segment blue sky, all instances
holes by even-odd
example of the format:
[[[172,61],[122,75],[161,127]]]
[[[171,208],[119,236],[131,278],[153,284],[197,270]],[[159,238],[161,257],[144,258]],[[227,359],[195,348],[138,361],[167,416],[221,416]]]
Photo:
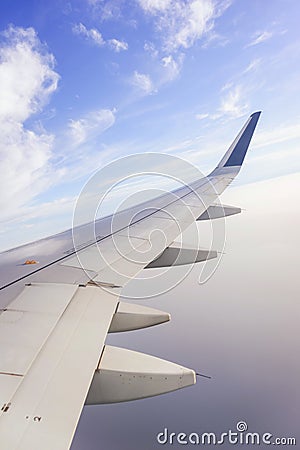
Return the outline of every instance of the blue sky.
[[[171,0],[124,0],[28,1],[5,1],[1,3],[0,28],[0,83],[1,221],[0,248],[7,248],[70,227],[73,207],[78,194],[92,172],[119,157],[138,152],[165,152],[185,158],[204,171],[211,169],[226,149],[248,115],[255,110],[264,110],[249,157],[249,169],[239,183],[250,183],[299,171],[300,105],[299,101],[300,51],[298,26],[299,2],[289,0],[264,2],[259,1]]]

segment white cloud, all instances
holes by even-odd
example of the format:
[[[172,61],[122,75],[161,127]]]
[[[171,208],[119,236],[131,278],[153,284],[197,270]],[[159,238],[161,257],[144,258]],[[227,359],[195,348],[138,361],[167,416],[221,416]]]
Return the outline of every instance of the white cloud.
[[[67,133],[57,136],[47,133],[41,124],[31,129],[28,123],[32,123],[33,115],[40,112],[57,88],[59,76],[54,69],[54,58],[40,41],[32,28],[27,29],[11,27],[3,33],[5,38],[0,49],[0,108],[0,185],[1,195],[0,200],[1,222],[11,218],[26,219],[32,210],[32,205],[40,194],[46,191],[49,187],[62,182],[67,172],[69,180],[91,170],[90,156],[93,151],[90,147],[84,146],[84,152],[69,152],[65,149],[77,147],[97,138],[103,131],[112,126],[115,120],[115,111],[107,109],[96,110],[77,120],[70,121]],[[93,164],[100,162],[97,157],[93,160]]]
[[[149,75],[144,74],[140,73],[137,71],[135,71],[132,78],[131,79],[131,84],[139,90],[143,92],[145,94],[150,94],[155,92],[155,89],[152,81]]]
[[[156,69],[156,73],[160,71],[160,79],[156,82],[156,86],[160,86],[177,78],[183,66],[184,50],[193,46],[197,41],[205,36],[218,41],[218,45],[225,45],[228,41],[213,31],[214,27],[214,19],[220,16],[231,4],[231,0],[220,0],[218,1],[210,0],[137,0],[136,1],[145,14],[153,19],[155,30],[155,36],[152,41],[145,42],[144,46],[144,50],[149,53],[162,70]]]
[[[74,25],[72,29],[74,34],[83,36],[87,39],[91,41],[98,46],[102,47],[105,43],[101,33],[96,29],[94,28],[88,29],[81,23]]]
[[[95,138],[113,125],[115,121],[115,111],[108,109],[102,109],[95,111],[91,112],[84,117],[78,120],[70,120],[69,125],[69,131],[73,144],[76,146],[82,145],[91,139]]]
[[[228,83],[228,84],[222,87],[221,92],[226,91],[226,92],[221,99],[221,103],[216,112],[214,113],[206,113],[196,114],[196,119],[200,120],[208,118],[214,120],[220,119],[225,116],[229,117],[236,118],[240,117],[246,114],[248,110],[248,104],[244,101],[245,95],[241,85],[232,86],[232,83]]]
[[[261,62],[261,59],[259,58],[255,58],[257,59],[252,60],[246,68],[242,73],[243,74],[244,74],[248,73],[257,69]]]
[[[155,68],[154,72],[156,76],[156,80],[155,85],[156,89],[167,83],[172,81],[178,77],[181,71],[183,65],[184,57],[184,53],[180,53],[175,55],[169,54],[165,54],[162,56],[159,51],[152,42],[147,41],[144,45],[144,50],[150,55],[153,60],[155,64]],[[153,86],[151,90],[153,92]],[[134,81],[138,81],[137,79]]]
[[[101,0],[87,0],[87,3],[93,6],[97,5],[99,3],[103,1]]]
[[[52,154],[53,136],[43,131],[35,132],[28,128],[26,121],[34,114],[40,111],[57,88],[59,76],[54,70],[54,58],[40,42],[33,28],[22,28],[10,26],[3,34],[5,39],[0,48],[0,154],[0,168],[1,172],[0,185],[1,194],[0,203],[1,217],[8,217],[23,205],[31,200],[43,189],[48,185],[49,179],[47,175]]]
[[[209,114],[207,113],[203,113],[201,114],[196,114],[196,119],[198,120],[202,120],[208,118],[209,118]]]
[[[161,0],[138,0],[139,4],[145,13],[155,17],[155,23],[157,30],[161,35],[164,50],[170,52],[175,51],[179,48],[189,48],[199,39],[214,27],[213,19],[223,12],[224,8],[229,6],[229,2],[223,4],[223,9],[220,5],[219,7],[211,0],[192,0],[189,2],[182,0],[165,1]]]
[[[118,53],[119,52],[123,50],[123,51],[128,50],[128,43],[124,41],[122,41],[115,39],[110,39],[108,42],[108,43],[113,50]]]
[[[107,45],[116,52],[125,51],[123,50],[128,50],[128,43],[124,41],[113,38],[108,40],[105,40],[99,30],[95,28],[88,29],[84,24],[80,23],[73,26],[72,30],[75,35],[81,35],[96,45],[100,47]]]
[[[159,53],[155,46],[153,42],[146,41],[144,45],[144,50],[150,54],[152,58],[157,58],[157,57]]]
[[[211,30],[206,36],[204,44],[203,43],[202,48],[206,49],[212,46],[216,47],[219,46],[223,47],[227,45],[230,41],[228,38],[218,33],[217,33],[213,30]]]
[[[169,8],[171,4],[171,0],[138,0],[139,5],[140,5],[145,12],[151,13],[155,13],[164,11]]]
[[[226,83],[222,86],[221,91],[222,92],[223,92],[229,89],[233,86],[233,82],[230,81]]]
[[[57,73],[53,70],[54,64],[54,57],[43,48],[33,28],[23,29],[10,26],[3,34],[7,41],[0,47],[0,60],[1,64],[0,69],[0,119],[25,121],[30,115],[40,110],[48,100],[52,93],[56,90],[59,77]]]
[[[242,89],[239,84],[232,89],[222,98],[221,102],[221,106],[219,107],[219,111],[221,115],[226,114],[234,117],[238,117],[242,116],[247,112],[248,106],[243,99]]]
[[[184,56],[182,53],[177,59],[176,61],[172,55],[170,55],[166,56],[161,59],[161,62],[165,70],[165,74],[164,78],[168,81],[171,81],[176,78],[179,74],[181,70],[183,62]]]
[[[261,32],[256,32],[253,37],[253,39],[247,46],[247,47],[254,46],[263,42],[269,39],[273,36],[273,33],[268,31],[265,31]]]
[[[94,17],[96,17],[102,21],[120,19],[122,16],[121,8],[122,0],[121,1],[111,0],[87,0],[87,2],[92,8],[92,13]]]

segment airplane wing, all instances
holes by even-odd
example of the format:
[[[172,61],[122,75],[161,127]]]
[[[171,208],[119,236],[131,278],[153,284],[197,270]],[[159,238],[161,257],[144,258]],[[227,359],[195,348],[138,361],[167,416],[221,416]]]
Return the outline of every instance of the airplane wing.
[[[173,244],[178,235],[195,221],[239,213],[240,208],[216,205],[215,200],[234,179],[241,167],[260,114],[252,114],[218,165],[208,176],[148,202],[123,211],[112,226],[113,216],[97,220],[97,241],[91,242],[87,237],[87,224],[75,230],[81,238],[80,247],[74,248],[72,230],[4,252],[0,256],[1,273],[0,278],[0,342],[1,348],[0,371],[0,447],[6,450],[65,450],[69,448],[84,404],[98,404],[124,401],[157,395],[194,384],[196,375],[193,370],[145,354],[105,345],[106,333],[137,329],[168,321],[169,315],[151,308],[121,302],[119,298],[123,287],[144,268],[159,267],[196,262],[216,255],[200,250],[191,253],[190,249],[179,249]],[[150,237],[153,230],[159,230],[164,237],[153,244]]]

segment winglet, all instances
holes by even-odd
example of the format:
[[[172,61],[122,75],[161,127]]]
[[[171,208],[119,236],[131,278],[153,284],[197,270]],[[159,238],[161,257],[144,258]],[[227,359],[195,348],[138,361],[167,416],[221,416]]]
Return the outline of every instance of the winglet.
[[[237,136],[224,156],[216,168],[236,166],[241,166],[244,160],[246,154],[252,137],[261,113],[261,111],[257,111],[252,114],[251,115]]]

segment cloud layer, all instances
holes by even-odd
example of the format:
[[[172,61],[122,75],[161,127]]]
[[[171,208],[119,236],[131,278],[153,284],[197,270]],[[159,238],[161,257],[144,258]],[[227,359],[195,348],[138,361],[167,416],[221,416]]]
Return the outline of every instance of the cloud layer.
[[[37,132],[27,126],[27,122],[35,113],[39,112],[48,101],[57,88],[59,77],[58,73],[54,70],[55,62],[54,57],[40,41],[34,29],[30,28],[25,29],[11,26],[4,33],[4,42],[0,49],[0,138],[1,172],[0,186],[1,192],[0,208],[3,216],[5,216],[26,202],[30,201],[44,184],[52,149],[54,136],[45,131]]]
[[[60,184],[64,181],[67,172],[69,181],[92,170],[89,156],[92,150],[87,146],[95,142],[101,133],[114,124],[115,120],[115,110],[97,108],[76,119],[70,119],[67,127],[61,132],[49,133],[36,118],[38,113],[41,113],[58,87],[59,75],[55,69],[55,59],[46,46],[42,44],[34,28],[23,28],[10,26],[3,34],[4,39],[0,49],[0,83],[1,87],[0,96],[0,168],[1,172],[0,185],[1,195],[0,199],[1,221],[12,220],[18,217],[24,220],[30,218],[37,197],[48,190],[52,186]],[[48,212],[51,203],[46,201]],[[43,204],[39,203],[39,210],[43,209]],[[54,209],[57,202],[54,198],[53,203]],[[93,34],[100,41],[100,37]],[[84,151],[79,148],[84,146]]]

